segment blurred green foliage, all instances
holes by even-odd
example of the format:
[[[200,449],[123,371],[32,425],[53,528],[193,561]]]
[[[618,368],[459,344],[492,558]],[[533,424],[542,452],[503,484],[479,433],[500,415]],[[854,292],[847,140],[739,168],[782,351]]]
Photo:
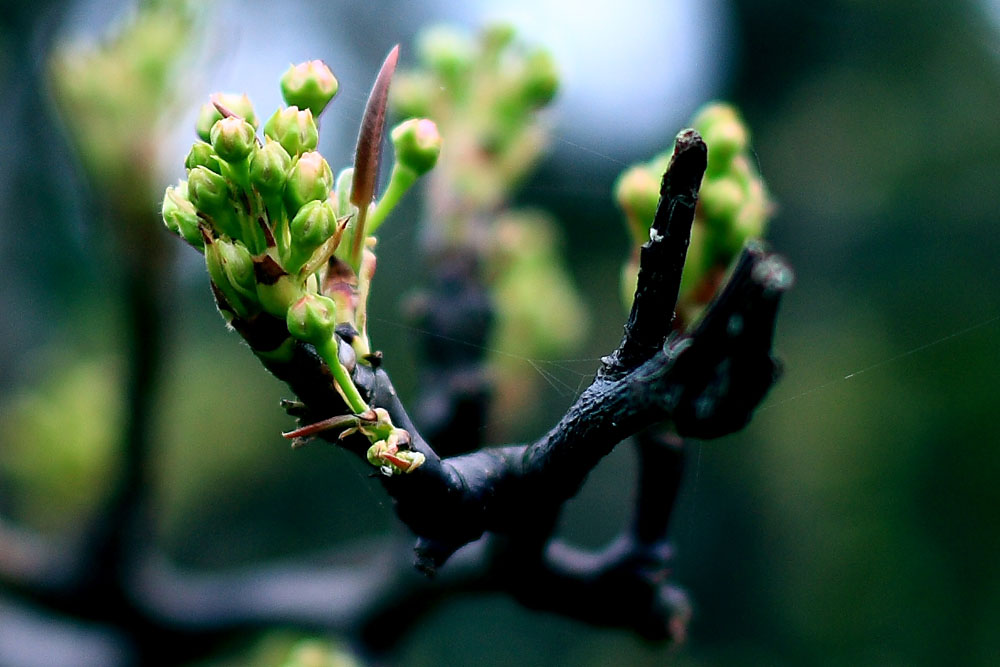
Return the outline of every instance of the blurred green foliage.
[[[7,444],[0,452],[0,477],[10,485],[4,487],[14,515],[26,524],[48,533],[69,532],[97,506],[117,469],[115,463],[123,425],[120,359],[110,355],[72,354],[60,349],[40,363],[47,369],[36,385],[14,395],[0,407],[0,429]]]

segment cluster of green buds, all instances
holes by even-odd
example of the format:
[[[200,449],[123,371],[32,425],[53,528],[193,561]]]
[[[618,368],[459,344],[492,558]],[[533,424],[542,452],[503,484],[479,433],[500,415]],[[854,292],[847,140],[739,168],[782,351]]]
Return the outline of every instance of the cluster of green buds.
[[[698,110],[691,124],[702,136],[708,148],[708,164],[701,188],[677,304],[678,326],[684,326],[696,319],[701,310],[713,297],[731,263],[748,240],[759,238],[764,234],[773,205],[750,153],[748,129],[735,108],[725,103],[713,102]],[[624,212],[633,243],[634,250],[622,273],[622,291],[626,304],[631,303],[638,272],[638,248],[648,240],[658,200],[661,180],[671,155],[669,150],[654,157],[651,161],[631,166],[620,175],[615,186],[615,198]]]
[[[445,243],[463,244],[482,232],[469,223],[468,211],[493,211],[510,196],[512,189],[536,162],[547,144],[547,135],[539,121],[538,111],[552,101],[558,88],[558,74],[551,54],[545,49],[526,45],[516,39],[515,29],[507,25],[492,25],[473,35],[452,27],[438,26],[422,31],[418,44],[421,68],[399,73],[390,99],[394,110],[401,115],[432,118],[449,138],[440,168],[435,171],[431,188],[432,200],[436,189],[448,195],[432,216],[443,233]]]
[[[216,94],[202,109],[196,127],[200,140],[193,145],[185,162],[188,177],[166,191],[161,212],[166,227],[203,253],[219,310],[238,332],[247,330],[246,324],[266,316],[284,322],[289,337],[267,350],[249,340],[256,355],[267,361],[289,360],[296,340],[312,345],[329,368],[337,389],[351,413],[346,424],[370,437],[374,454],[369,457],[388,473],[412,471],[424,460],[420,454],[408,450],[409,434],[393,427],[385,411],[374,410],[365,402],[342,359],[341,345],[353,346],[352,363],[370,363],[372,357],[367,328],[367,300],[376,265],[374,233],[410,185],[435,165],[442,141],[433,121],[410,118],[391,131],[396,157],[387,190],[376,202],[373,173],[382,126],[366,122],[373,118],[384,118],[385,97],[369,103],[355,166],[341,170],[337,176],[317,149],[319,137],[317,118],[337,92],[337,81],[325,63],[314,61],[291,67],[280,80],[286,107],[275,111],[263,125],[262,138],[257,135],[259,121],[247,96]],[[375,86],[386,91],[397,54],[394,49]]]

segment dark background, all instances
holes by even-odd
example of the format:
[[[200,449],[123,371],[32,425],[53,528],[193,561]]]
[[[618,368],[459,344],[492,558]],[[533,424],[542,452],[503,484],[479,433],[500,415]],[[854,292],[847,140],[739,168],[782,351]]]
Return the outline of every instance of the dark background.
[[[519,198],[552,210],[564,227],[566,258],[593,317],[586,345],[572,359],[595,359],[613,348],[624,320],[616,282],[628,239],[609,190],[623,164],[661,151],[694,108],[711,97],[728,98],[744,110],[763,175],[779,205],[768,236],[797,270],[797,285],[785,299],[776,344],[788,371],[745,432],[695,446],[673,532],[679,554],[674,578],[688,588],[696,605],[689,643],[678,651],[522,609],[502,596],[456,600],[427,617],[402,649],[400,664],[671,664],[987,665],[1000,663],[1000,454],[996,429],[1000,376],[1000,186],[1000,37],[985,2],[743,1],[717,4],[719,14],[679,28],[714,45],[690,58],[675,58],[661,41],[619,73],[625,89],[662,91],[665,114],[653,129],[636,128],[642,140],[580,130],[565,103],[553,112],[554,150]],[[113,447],[79,449],[114,431],[121,360],[115,344],[120,313],[92,200],[50,108],[42,77],[47,49],[68,30],[100,28],[119,6],[35,2],[4,7],[0,27],[0,276],[0,509],[23,523],[57,534],[86,512],[113,468]],[[186,566],[218,567],[290,555],[397,528],[385,497],[351,456],[321,445],[292,453],[277,433],[290,425],[276,403],[286,392],[221,325],[193,252],[185,252],[172,273],[174,317],[157,424],[159,537],[170,554]],[[333,63],[345,92],[325,120],[325,152],[346,162],[369,80],[392,43],[408,44],[424,18],[472,20],[467,9],[405,3],[301,3],[288,3],[280,22],[261,23],[264,3],[222,4],[208,69],[193,82],[190,108],[215,87],[259,77],[275,99],[255,99],[260,110],[278,103],[275,82],[287,61],[319,56]],[[409,337],[398,308],[412,279],[416,208],[411,205],[385,227],[375,288],[372,333],[405,397],[418,395]],[[567,512],[563,532],[584,544],[600,545],[627,520],[632,459],[622,450],[600,467]],[[530,438],[556,420],[597,362],[566,362],[539,412],[514,429],[513,437]],[[24,413],[40,403],[76,417],[75,439],[27,428]],[[684,17],[683,3],[624,3],[617,9],[638,26],[667,8]],[[622,99],[613,122],[627,128],[653,104]],[[576,35],[611,56],[628,32]],[[237,60],[259,42],[275,57],[261,65]],[[304,24],[311,35],[335,34],[329,43],[287,41]],[[178,176],[184,138],[164,175],[164,186]],[[0,632],[0,662],[13,625]],[[227,40],[236,36],[240,52],[227,55]],[[697,94],[683,89],[705,72]],[[157,202],[150,202],[150,224],[157,224]],[[588,9],[566,4],[567,15]]]

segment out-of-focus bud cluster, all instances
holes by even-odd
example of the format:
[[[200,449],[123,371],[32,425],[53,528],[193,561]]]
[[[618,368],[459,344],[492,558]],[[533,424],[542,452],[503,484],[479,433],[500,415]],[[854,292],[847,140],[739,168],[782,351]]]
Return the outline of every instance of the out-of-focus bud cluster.
[[[263,316],[283,321],[289,337],[284,340],[249,341],[256,354],[268,360],[287,358],[292,349],[287,341],[296,339],[312,345],[327,364],[350,411],[361,416],[369,410],[340,359],[336,328],[346,324],[356,335],[350,336],[357,360],[365,364],[369,346],[365,324],[366,300],[375,265],[374,211],[381,223],[415,179],[434,167],[442,143],[435,124],[428,119],[413,119],[392,130],[397,155],[392,174],[403,173],[405,183],[391,182],[384,196],[368,205],[369,224],[364,224],[350,198],[352,167],[342,170],[337,180],[327,160],[317,151],[319,136],[316,118],[337,92],[337,82],[329,68],[319,60],[292,66],[280,80],[286,107],[275,111],[263,125],[261,137],[254,108],[246,95],[214,94],[199,115],[196,130],[201,140],[194,144],[186,159],[187,178],[166,190],[161,211],[167,228],[203,253],[217,303],[224,317],[240,332]],[[352,264],[344,234],[354,235],[355,224],[362,224],[367,249],[358,265]]]
[[[441,248],[460,249],[482,260],[498,317],[491,338],[491,367],[499,389],[494,407],[499,414],[530,407],[540,389],[540,376],[523,358],[555,358],[569,353],[587,333],[586,310],[561,259],[555,222],[539,212],[507,209],[517,187],[548,147],[548,135],[541,112],[556,96],[560,78],[552,55],[545,49],[522,42],[510,25],[491,25],[474,34],[456,28],[440,26],[425,30],[419,38],[420,68],[398,74],[390,100],[395,111],[404,116],[425,116],[434,120],[447,139],[434,172],[430,175],[423,236],[433,252]],[[394,136],[398,153],[408,144]]]
[[[681,284],[677,308],[679,326],[690,324],[713,297],[731,263],[748,240],[762,237],[773,206],[749,150],[749,131],[736,109],[725,103],[713,102],[698,110],[691,125],[700,133],[708,148],[708,165],[702,184]],[[622,281],[623,298],[627,304],[631,303],[638,274],[638,248],[647,241],[659,198],[660,183],[672,152],[668,150],[649,161],[628,167],[619,177],[615,186],[615,198],[624,212],[634,247],[633,254],[623,268]]]
[[[579,346],[590,327],[588,313],[571,279],[561,255],[561,240],[554,220],[541,210],[516,210],[500,215],[495,224],[496,247],[488,265],[491,276],[494,305],[499,315],[490,340],[490,348],[499,351],[516,350],[516,356],[495,353],[493,360],[498,388],[495,400],[499,414],[513,414],[534,402],[541,387],[538,373],[532,365],[524,363],[524,359],[556,359]]]
[[[558,76],[552,56],[544,49],[528,46],[516,39],[515,30],[506,24],[484,28],[477,36],[455,28],[440,26],[423,31],[419,39],[420,68],[398,73],[390,101],[395,111],[402,116],[428,117],[435,121],[448,141],[444,147],[440,166],[435,172],[432,189],[449,190],[456,206],[434,211],[444,236],[442,243],[462,245],[481,231],[464,216],[449,215],[458,211],[495,210],[510,196],[513,187],[534,166],[548,142],[537,112],[551,102],[558,88]]]
[[[148,218],[150,202],[155,200],[160,180],[155,171],[156,159],[163,137],[161,121],[176,108],[184,69],[195,49],[198,33],[195,13],[185,0],[164,0],[145,3],[115,32],[94,43],[64,43],[55,48],[48,64],[53,98],[92,184],[106,194],[101,197],[123,222]]]

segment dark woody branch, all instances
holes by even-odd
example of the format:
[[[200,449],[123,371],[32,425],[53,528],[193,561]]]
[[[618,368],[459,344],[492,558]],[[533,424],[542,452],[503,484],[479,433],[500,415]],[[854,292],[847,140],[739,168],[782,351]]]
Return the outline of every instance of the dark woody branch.
[[[663,184],[663,194],[650,240],[644,248],[636,300],[620,347],[605,360],[594,381],[552,430],[536,442],[441,457],[414,428],[384,369],[354,362],[350,345],[342,345],[342,361],[371,405],[387,409],[394,423],[413,434],[413,447],[426,456],[425,464],[410,474],[380,477],[401,518],[418,536],[418,563],[431,572],[457,554],[433,585],[393,558],[374,569],[320,564],[258,569],[235,575],[185,575],[154,559],[137,571],[121,564],[111,582],[120,587],[121,606],[136,618],[137,632],[160,637],[208,638],[278,620],[303,626],[359,633],[369,650],[391,649],[423,609],[455,594],[488,591],[506,591],[529,607],[552,611],[593,624],[630,628],[647,638],[682,638],[689,608],[683,593],[667,581],[671,551],[666,536],[683,466],[679,437],[649,427],[668,422],[679,436],[716,437],[742,428],[777,376],[778,366],[770,351],[779,297],[790,285],[791,273],[783,261],[758,246],[746,247],[726,285],[698,325],[686,334],[671,334],[670,321],[704,157],[704,146],[695,133],[683,134]],[[579,550],[551,537],[560,510],[600,460],[624,439],[636,435],[641,470],[633,523],[607,548],[597,553]],[[264,362],[300,398],[292,410],[305,424],[348,412],[325,365],[310,345],[295,343],[290,359]],[[257,352],[274,350],[288,338],[284,323],[264,314],[249,320],[235,320],[234,325]],[[6,579],[22,580],[31,599],[51,598],[30,583],[38,572],[15,572],[24,559],[8,553]],[[363,437],[337,438],[337,432],[326,432],[328,438],[363,457],[370,443]],[[265,605],[252,593],[263,585],[277,592]],[[325,602],[311,592],[340,591]],[[77,603],[52,601],[71,614]],[[394,634],[385,633],[386,619],[396,619]],[[275,581],[290,588],[278,596]]]
[[[444,562],[453,551],[487,532],[509,535],[549,535],[563,502],[575,494],[592,468],[622,440],[654,424],[670,421],[681,436],[718,437],[741,428],[777,377],[778,367],[770,352],[778,300],[790,284],[791,274],[785,262],[754,244],[744,250],[727,284],[692,332],[667,338],[700,180],[705,164],[705,145],[694,131],[680,135],[672,162],[663,179],[663,194],[649,241],[643,248],[637,297],[621,345],[605,362],[594,382],[549,433],[532,444],[488,449],[442,459],[413,427],[384,370],[354,365],[354,379],[372,405],[387,408],[394,422],[412,434],[412,447],[426,456],[426,463],[410,474],[381,479],[396,502],[399,516],[422,540],[418,549],[421,565],[431,570]],[[293,388],[308,408],[303,421],[344,412],[320,366],[309,362],[308,348],[301,345],[291,363],[268,367]],[[339,443],[360,454],[366,446],[363,440],[348,437]]]

